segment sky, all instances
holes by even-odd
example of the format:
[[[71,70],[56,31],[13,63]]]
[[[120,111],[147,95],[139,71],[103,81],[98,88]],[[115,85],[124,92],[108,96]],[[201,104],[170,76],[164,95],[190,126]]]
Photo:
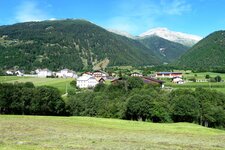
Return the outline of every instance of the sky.
[[[150,29],[158,27],[165,27],[171,30],[176,31],[197,35],[204,37],[213,32],[219,30],[225,30],[225,0],[0,0],[0,25],[8,25],[20,22],[35,21],[50,20],[71,18],[76,19],[85,19],[107,29],[111,29],[128,32],[133,35],[138,35]]]

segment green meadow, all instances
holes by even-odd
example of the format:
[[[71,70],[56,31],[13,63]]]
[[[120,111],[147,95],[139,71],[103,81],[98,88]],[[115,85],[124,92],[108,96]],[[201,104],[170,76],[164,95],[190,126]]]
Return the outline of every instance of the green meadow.
[[[51,86],[59,89],[60,93],[62,94],[66,93],[66,88],[69,92],[69,90],[74,90],[74,88],[70,86],[70,82],[75,79],[69,78],[42,78],[26,77],[9,76],[0,76],[0,83],[3,82],[11,83],[22,82],[31,82],[36,86],[42,86],[46,85],[47,86]]]
[[[187,82],[183,84],[176,84],[171,82],[171,79],[167,79],[165,85],[167,87],[172,87],[174,89],[184,88],[193,89],[200,87],[205,88],[212,89],[225,93],[225,82]],[[221,73],[206,72],[198,73],[194,73],[187,71],[186,73],[183,71],[176,71],[179,72],[183,72],[183,78],[186,80],[194,78],[198,80],[204,80],[206,75],[208,75],[213,78],[217,76],[219,76],[223,79],[221,80],[225,80],[225,74]]]
[[[89,149],[218,149],[225,149],[225,131],[216,129],[206,128],[195,124],[187,123],[153,123],[145,122],[129,121],[114,119],[108,119],[84,117],[59,117],[37,116],[24,116],[0,115],[0,149],[6,150],[21,149],[29,150],[38,149],[80,149],[84,150]]]
[[[217,75],[221,76],[222,80],[225,80],[225,74],[224,73],[220,73],[208,72],[202,72],[198,73],[188,72],[185,73],[184,71],[184,78],[190,79],[191,78],[195,77],[197,79],[205,79],[205,76],[208,75],[211,77],[216,77]]]

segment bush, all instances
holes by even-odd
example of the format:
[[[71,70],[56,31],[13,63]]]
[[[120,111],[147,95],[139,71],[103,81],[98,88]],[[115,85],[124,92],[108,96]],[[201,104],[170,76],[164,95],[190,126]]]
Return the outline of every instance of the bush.
[[[205,79],[210,79],[211,78],[210,75],[207,74],[205,77]]]
[[[216,82],[221,82],[222,79],[219,75],[214,78]]]
[[[77,86],[77,84],[76,80],[72,80],[70,83],[71,87],[72,87],[76,88]]]

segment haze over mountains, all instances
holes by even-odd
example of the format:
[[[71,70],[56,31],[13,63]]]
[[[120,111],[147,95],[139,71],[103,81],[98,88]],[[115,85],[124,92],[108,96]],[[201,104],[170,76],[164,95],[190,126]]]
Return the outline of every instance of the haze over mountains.
[[[210,65],[209,63],[216,64],[213,66],[218,66],[224,64],[224,59],[219,58],[223,56],[224,33],[223,31],[213,33],[213,34],[203,39],[201,37],[178,32],[171,31],[165,28],[160,28],[152,29],[136,37],[124,32],[112,30],[109,31],[88,21],[76,19],[67,19],[65,20],[46,21],[36,22],[27,22],[4,26],[0,26],[0,68],[6,69],[16,67],[27,70],[32,70],[38,68],[47,68],[55,70],[58,70],[62,68],[67,68],[75,70],[89,69],[97,65],[101,67],[104,66],[113,66],[130,65],[134,66],[155,65],[177,61],[179,59],[178,65],[190,67],[197,66],[204,67],[205,64]],[[215,57],[218,61],[213,60]],[[193,44],[194,46],[190,49]],[[200,39],[201,41],[197,43]]]

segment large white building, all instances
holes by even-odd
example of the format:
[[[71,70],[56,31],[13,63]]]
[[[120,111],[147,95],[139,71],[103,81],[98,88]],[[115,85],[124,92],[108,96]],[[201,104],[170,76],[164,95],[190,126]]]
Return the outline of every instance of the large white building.
[[[77,78],[77,87],[82,88],[89,88],[94,87],[99,83],[93,76],[89,75],[82,75],[84,76],[79,76],[81,77]]]

